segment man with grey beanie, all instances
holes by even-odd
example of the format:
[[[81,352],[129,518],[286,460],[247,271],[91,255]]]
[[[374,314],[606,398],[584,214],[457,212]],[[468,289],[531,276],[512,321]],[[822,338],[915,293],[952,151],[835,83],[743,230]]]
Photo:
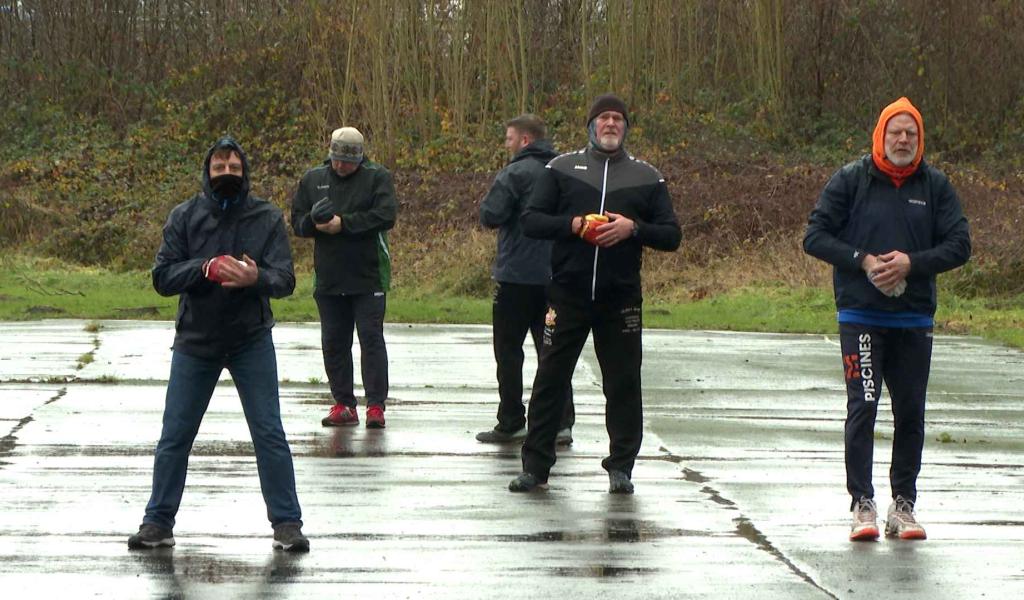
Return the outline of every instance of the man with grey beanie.
[[[623,146],[630,122],[626,104],[619,98],[609,93],[596,98],[587,115],[589,142],[587,148],[552,159],[537,179],[520,221],[524,232],[529,237],[554,240],[551,262],[552,271],[542,348],[529,406],[527,436],[522,449],[523,472],[509,483],[510,492],[526,492],[545,487],[555,459],[555,440],[565,400],[564,391],[588,336],[593,330],[595,351],[601,368],[606,404],[606,427],[610,438],[609,455],[601,462],[609,476],[609,493],[633,493],[632,471],[642,440],[641,362],[642,328],[640,271],[644,246],[663,251],[674,251],[681,243],[681,233],[664,178],[654,167],[628,154]]]
[[[322,422],[323,426],[351,426],[359,423],[354,392],[354,373],[352,352],[353,328],[358,334],[361,353],[361,372],[366,404],[366,428],[385,428],[385,403],[388,393],[388,361],[383,329],[387,293],[390,285],[391,266],[387,232],[396,224],[397,204],[392,179],[388,170],[364,156],[364,137],[355,127],[341,127],[332,133],[328,158],[321,165],[305,172],[292,199],[291,222],[296,235],[314,239],[315,298],[321,319],[321,336],[323,356],[334,404]]]

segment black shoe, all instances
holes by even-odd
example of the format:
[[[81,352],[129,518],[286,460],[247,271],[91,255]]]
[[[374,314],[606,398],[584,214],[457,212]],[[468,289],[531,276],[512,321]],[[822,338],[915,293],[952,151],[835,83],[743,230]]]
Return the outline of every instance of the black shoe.
[[[538,489],[548,489],[548,485],[546,481],[542,483],[534,474],[527,472],[523,472],[511,481],[508,486],[510,492],[529,492]]]
[[[303,535],[301,531],[301,525],[296,522],[287,522],[274,526],[274,533],[273,548],[277,549],[281,549],[288,552],[308,552],[310,547],[308,538]]]
[[[175,545],[175,541],[171,529],[163,528],[153,524],[147,523],[143,523],[140,527],[138,533],[128,537],[128,549],[148,549],[160,547],[171,547]]]
[[[525,440],[527,433],[525,426],[518,430],[511,432],[504,431],[497,428],[479,433],[475,436],[477,441],[488,443],[502,443],[520,441]]]
[[[609,488],[609,493],[616,494],[634,494],[634,486],[630,480],[630,478],[626,473],[619,471],[613,470],[609,472],[609,479],[610,483]]]

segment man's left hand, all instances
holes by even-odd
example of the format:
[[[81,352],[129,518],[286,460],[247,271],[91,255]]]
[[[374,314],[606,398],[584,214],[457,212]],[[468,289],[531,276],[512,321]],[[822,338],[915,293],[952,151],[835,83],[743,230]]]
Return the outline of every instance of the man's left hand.
[[[606,211],[605,214],[611,220],[607,223],[599,226],[595,230],[600,234],[596,239],[597,245],[601,247],[608,247],[613,246],[633,236],[633,226],[634,222],[630,219],[620,214]]]
[[[240,288],[249,287],[255,284],[258,278],[258,274],[259,270],[257,264],[247,255],[243,253],[243,262],[233,261],[226,261],[222,268],[222,276],[224,280],[221,285],[227,288]]]
[[[339,233],[342,229],[342,218],[336,214],[331,221],[321,224],[315,224],[316,229],[327,234],[332,235]]]
[[[908,255],[898,250],[876,256],[881,264],[874,267],[869,275],[873,284],[880,289],[884,291],[893,289],[908,276],[911,268],[910,260]]]

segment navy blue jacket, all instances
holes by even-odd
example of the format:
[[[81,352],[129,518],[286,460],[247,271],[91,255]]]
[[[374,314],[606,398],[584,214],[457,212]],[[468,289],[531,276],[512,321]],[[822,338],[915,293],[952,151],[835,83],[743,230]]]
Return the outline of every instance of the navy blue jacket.
[[[219,358],[238,350],[270,329],[275,324],[268,299],[286,297],[294,291],[295,281],[291,252],[282,212],[270,203],[250,195],[249,164],[243,151],[235,144],[243,163],[243,186],[237,202],[223,209],[221,203],[214,199],[208,176],[210,159],[216,145],[210,149],[203,164],[202,192],[172,209],[163,230],[163,239],[152,270],[152,280],[155,290],[162,296],[180,295],[175,325],[176,331],[173,348],[186,354],[207,358]],[[246,288],[226,288],[203,277],[202,266],[208,259],[225,254],[241,259],[244,253],[256,262],[259,270],[256,284]]]
[[[834,292],[838,309],[867,309],[891,312],[911,312],[933,316],[936,309],[936,275],[965,264],[971,255],[971,242],[968,224],[955,191],[946,176],[940,171],[922,161],[917,170],[898,188],[873,163],[870,154],[846,165],[834,174],[821,194],[810,216],[803,243],[806,252],[833,265]],[[880,255],[895,250],[909,255],[911,266],[906,290],[900,297],[887,297],[875,288],[861,268],[865,253]]]
[[[479,214],[481,225],[490,228],[498,228],[497,252],[492,271],[493,278],[500,282],[534,285],[547,285],[551,275],[551,241],[524,237],[519,221],[525,204],[532,191],[534,182],[544,170],[544,166],[556,155],[550,142],[546,139],[535,141],[519,151],[497,176],[480,206]]]

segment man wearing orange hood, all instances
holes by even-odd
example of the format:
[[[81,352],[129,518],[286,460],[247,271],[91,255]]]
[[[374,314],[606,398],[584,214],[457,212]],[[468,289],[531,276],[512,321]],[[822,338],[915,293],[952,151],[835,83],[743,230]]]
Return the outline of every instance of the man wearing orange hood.
[[[847,417],[845,425],[845,461],[853,518],[850,540],[875,540],[879,535],[871,476],[875,420],[883,381],[890,393],[894,426],[890,479],[892,499],[885,525],[886,536],[923,540],[927,534],[914,515],[924,436],[925,399],[931,359],[933,318],[936,308],[936,274],[964,265],[971,253],[969,228],[956,193],[945,174],[924,162],[924,125],[920,113],[907,98],[901,98],[883,109],[873,133],[872,153],[841,168],[828,182],[809,218],[804,241],[804,251],[833,265],[833,278],[847,391]]]

